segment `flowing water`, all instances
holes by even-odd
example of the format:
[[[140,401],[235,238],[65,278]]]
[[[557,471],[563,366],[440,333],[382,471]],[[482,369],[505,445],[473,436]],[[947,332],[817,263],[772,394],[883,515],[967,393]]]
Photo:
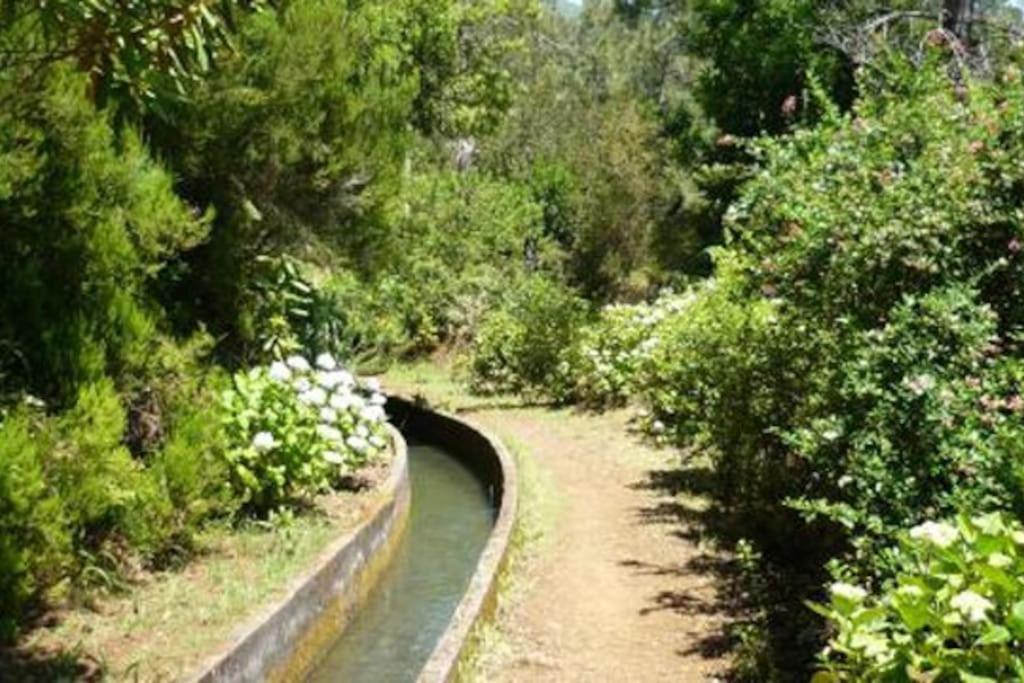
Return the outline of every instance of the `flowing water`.
[[[482,483],[455,458],[430,445],[409,443],[409,456],[412,498],[409,528],[392,562],[367,602],[309,680],[313,683],[396,683],[415,680],[439,641],[466,589],[494,523],[494,509]]]

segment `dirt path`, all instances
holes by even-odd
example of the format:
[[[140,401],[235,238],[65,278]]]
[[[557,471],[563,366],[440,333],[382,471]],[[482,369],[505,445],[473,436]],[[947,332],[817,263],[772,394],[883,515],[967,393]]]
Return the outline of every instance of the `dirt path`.
[[[496,633],[487,633],[475,673],[483,681],[654,681],[697,682],[721,680],[729,670],[727,631],[730,601],[722,571],[728,560],[702,540],[701,521],[707,511],[702,501],[685,494],[676,453],[648,446],[631,434],[625,410],[597,415],[568,410],[499,405],[493,401],[468,398],[443,370],[429,364],[405,368],[388,379],[388,386],[408,395],[420,395],[445,410],[460,413],[503,439],[516,453],[521,469],[520,524],[532,538],[516,551],[510,583],[503,592]]]
[[[594,416],[539,408],[475,412],[470,417],[508,440],[550,474],[558,510],[547,541],[528,569],[527,587],[507,611],[502,626],[506,643],[505,653],[487,664],[483,678],[500,681],[714,681],[727,670],[721,589],[710,567],[721,559],[699,544],[699,533],[684,522],[696,502],[679,499],[664,483],[670,479],[671,453],[646,447],[629,435],[624,412]]]

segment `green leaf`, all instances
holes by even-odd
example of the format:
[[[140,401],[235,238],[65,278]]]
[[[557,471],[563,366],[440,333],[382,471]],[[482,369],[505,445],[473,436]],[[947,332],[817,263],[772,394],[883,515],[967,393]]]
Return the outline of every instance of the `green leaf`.
[[[959,674],[960,678],[963,683],[1000,683],[995,679],[990,677],[977,675],[964,671],[960,671]]]
[[[1011,609],[1010,614],[1007,620],[1007,625],[1015,637],[1019,639],[1024,639],[1024,599],[1014,604]]]
[[[1006,627],[998,625],[993,625],[979,638],[976,644],[980,646],[995,645],[1005,644],[1011,640],[1011,633]]]

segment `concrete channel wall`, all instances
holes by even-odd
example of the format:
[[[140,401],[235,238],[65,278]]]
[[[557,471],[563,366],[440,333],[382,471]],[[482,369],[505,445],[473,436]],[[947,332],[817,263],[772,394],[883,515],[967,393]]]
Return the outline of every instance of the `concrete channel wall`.
[[[462,418],[439,413],[405,399],[391,398],[388,409],[395,424],[407,434],[442,448],[469,468],[487,487],[496,511],[495,524],[466,592],[455,611],[453,618],[419,677],[419,683],[440,683],[459,679],[459,663],[472,652],[474,628],[493,616],[497,601],[498,579],[507,561],[517,513],[518,481],[515,462],[501,442],[483,430]]]
[[[194,683],[247,683],[257,681],[287,682],[304,680],[312,671],[327,648],[339,637],[390,561],[407,527],[411,497],[406,443],[398,431],[391,428],[394,456],[390,474],[358,528],[334,542],[319,558],[312,569],[294,581],[286,597],[265,611],[243,628],[234,643],[224,652],[216,656],[190,679]]]
[[[389,563],[408,525],[411,495],[406,444],[399,431],[392,429],[396,452],[391,475],[358,529],[332,544],[310,571],[296,580],[285,598],[247,625],[231,647],[207,663],[190,681],[194,683],[292,682],[304,680],[345,629]],[[497,598],[498,578],[506,562],[515,522],[518,491],[516,464],[501,443],[467,421],[430,410],[411,401],[392,397],[387,409],[395,426],[417,439],[438,446],[467,466],[487,487],[496,512],[495,524],[467,589],[449,625],[419,677],[420,683],[438,683],[458,680],[460,662],[472,650],[474,628],[493,614]]]

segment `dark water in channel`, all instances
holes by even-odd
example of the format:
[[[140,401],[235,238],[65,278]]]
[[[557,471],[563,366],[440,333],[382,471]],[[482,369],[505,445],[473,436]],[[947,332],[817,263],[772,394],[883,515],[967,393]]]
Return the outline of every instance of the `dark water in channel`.
[[[494,510],[480,481],[457,460],[432,446],[409,443],[409,454],[412,500],[408,530],[390,566],[381,577],[367,603],[309,680],[313,683],[395,683],[415,681],[447,626],[467,587],[494,522]]]

